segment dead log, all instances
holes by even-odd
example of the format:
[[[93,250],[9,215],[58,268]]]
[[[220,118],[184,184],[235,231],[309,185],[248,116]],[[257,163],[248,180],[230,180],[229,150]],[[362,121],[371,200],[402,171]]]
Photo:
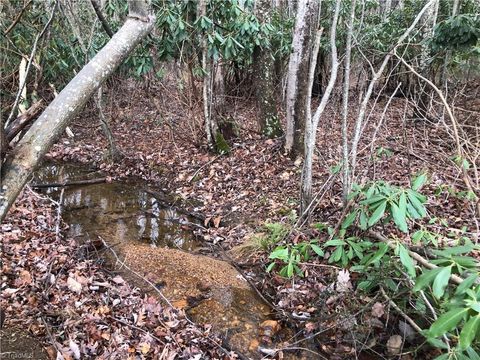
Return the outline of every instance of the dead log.
[[[3,167],[0,182],[0,222],[4,219],[8,210],[28,180],[33,171],[37,168],[44,156],[55,142],[59,139],[69,124],[82,109],[93,94],[128,56],[142,39],[153,30],[155,22],[155,16],[151,15],[146,1],[129,0],[129,15],[124,24],[113,37],[81,71],[73,78],[33,124],[11,153],[9,158]]]
[[[79,186],[80,185],[89,185],[107,182],[107,178],[103,177],[104,178],[99,178],[82,180],[78,180],[61,182],[53,183],[39,184],[35,184],[31,185],[32,188],[37,189],[47,188],[58,187]]]
[[[15,137],[18,134],[36,117],[41,110],[43,103],[42,99],[36,102],[25,112],[19,116],[12,122],[8,125],[5,131],[7,143],[11,142]]]

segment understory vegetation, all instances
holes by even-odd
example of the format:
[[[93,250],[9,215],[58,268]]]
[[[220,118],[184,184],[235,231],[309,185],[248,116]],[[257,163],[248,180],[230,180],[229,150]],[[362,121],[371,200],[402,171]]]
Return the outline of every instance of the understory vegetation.
[[[298,1],[242,0],[169,1],[165,0],[13,0],[0,3],[0,119],[0,210],[2,255],[1,327],[20,329],[38,341],[46,359],[104,358],[165,359],[325,358],[330,359],[480,359],[480,3],[475,0],[307,0]],[[151,280],[159,265],[141,272],[132,270],[135,259],[117,254],[122,234],[157,232],[150,248],[157,249],[162,221],[176,222],[175,249],[187,252],[202,264],[205,256],[230,263],[233,283],[222,288],[205,274],[187,274],[195,284],[182,299],[169,299],[164,293],[177,294],[169,279]],[[221,325],[192,316],[221,293],[223,306],[234,308],[245,305],[232,295],[239,278],[271,310],[251,333],[239,314]],[[128,215],[126,201],[102,202],[94,209],[93,199],[65,201],[67,190],[117,182],[140,187],[147,193],[136,202],[153,206]],[[74,211],[91,209],[93,225],[106,215],[113,218],[105,227],[112,238],[92,232],[72,235]],[[61,172],[52,182],[40,183],[36,170],[48,163],[88,167],[86,178],[70,178]],[[125,273],[107,267],[104,256],[111,251]],[[177,210],[183,218],[161,218],[159,207]],[[186,231],[195,238],[195,249],[181,248]],[[131,280],[135,276],[147,284],[146,289]],[[136,219],[127,230],[127,215]],[[185,276],[181,263],[175,270]]]

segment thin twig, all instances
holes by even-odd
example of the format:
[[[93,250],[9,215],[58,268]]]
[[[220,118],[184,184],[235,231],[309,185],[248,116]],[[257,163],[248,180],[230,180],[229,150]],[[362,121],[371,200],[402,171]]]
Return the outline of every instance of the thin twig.
[[[416,331],[423,336],[422,330],[405,312],[387,295],[383,288],[384,287],[380,287],[381,292],[384,298],[389,302],[390,306],[394,308],[414,329]]]

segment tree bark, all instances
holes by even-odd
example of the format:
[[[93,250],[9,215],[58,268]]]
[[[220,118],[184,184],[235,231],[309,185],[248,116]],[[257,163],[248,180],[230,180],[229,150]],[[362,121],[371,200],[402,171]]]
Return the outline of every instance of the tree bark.
[[[49,149],[60,137],[64,130],[98,88],[115,70],[127,57],[136,46],[152,29],[155,23],[155,17],[150,15],[145,2],[129,0],[130,12],[128,18],[122,27],[106,45],[70,82],[51,103],[28,131],[12,152],[11,157],[7,162],[1,175],[0,204],[0,222],[4,219],[8,210],[33,172]]]
[[[353,28],[355,17],[355,12],[356,0],[352,0],[350,15],[348,22],[347,31],[345,62],[342,98],[342,155],[343,177],[343,182],[342,195],[344,206],[347,204],[347,196],[350,190],[350,186],[348,148],[348,106],[349,100],[350,78],[351,54],[352,46]]]
[[[99,87],[96,98],[96,102],[99,114],[99,118],[102,129],[106,137],[109,144],[108,155],[107,157],[110,161],[115,162],[121,159],[122,155],[117,146],[112,132],[108,121],[104,113],[103,92],[102,87]]]
[[[293,159],[303,155],[304,151],[304,139],[306,110],[305,106],[306,102],[306,97],[311,95],[308,90],[308,78],[310,58],[310,50],[312,46],[314,30],[318,20],[319,1],[315,0],[307,0],[298,2],[298,6],[292,46],[293,50],[289,60],[287,86],[287,126],[285,150]]]
[[[212,130],[213,126],[212,119],[211,103],[212,95],[212,68],[211,63],[208,58],[208,46],[206,35],[202,34],[200,37],[202,60],[202,66],[204,73],[202,91],[204,118],[204,128],[206,135],[208,147],[212,150],[214,149],[215,139],[215,134]],[[207,4],[206,0],[200,0],[198,4],[198,17],[204,17],[207,13]]]
[[[39,100],[33,104],[27,111],[23,113],[19,116],[5,129],[5,133],[7,144],[11,142],[15,137],[19,133],[31,122],[40,111],[43,105],[43,100]]]
[[[113,31],[112,31],[101,10],[100,4],[98,4],[97,0],[90,0],[96,14],[102,26],[102,27],[109,37],[112,38],[113,36]]]
[[[277,113],[274,74],[275,67],[273,55],[270,49],[257,46],[254,51],[253,57],[254,61],[254,73],[258,106],[260,110],[259,123],[260,131],[266,136],[270,138],[274,138],[282,135],[282,131],[280,121]],[[258,0],[255,4],[255,12],[257,17],[262,24],[269,23],[271,14],[271,0]]]
[[[316,134],[319,122],[328,102],[337,77],[339,63],[338,62],[336,42],[336,32],[340,8],[341,0],[336,0],[335,7],[330,33],[331,65],[331,73],[329,81],[319,105],[312,119],[309,108],[307,111],[306,126],[305,143],[304,141],[305,151],[305,159],[302,170],[301,193],[301,212],[302,216],[307,218],[311,211],[311,206],[313,197],[312,186],[312,174],[313,158],[316,141]],[[310,97],[314,70],[314,64],[312,64],[309,71],[310,77],[308,89]],[[317,53],[313,55],[316,60],[319,46],[319,38],[317,38],[315,49]],[[310,106],[310,100],[306,103]]]

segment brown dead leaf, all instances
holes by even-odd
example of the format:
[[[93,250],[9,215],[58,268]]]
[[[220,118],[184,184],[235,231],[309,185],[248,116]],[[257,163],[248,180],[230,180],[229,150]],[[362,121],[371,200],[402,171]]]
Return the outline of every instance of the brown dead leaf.
[[[217,228],[219,227],[221,220],[221,216],[217,216],[219,217],[215,217],[213,220],[214,227]]]
[[[140,349],[141,353],[145,355],[146,354],[149,352],[151,347],[149,343],[145,342],[144,343],[140,343]]]
[[[204,221],[204,226],[207,227],[209,223],[212,218],[213,217],[206,217]]]
[[[385,313],[385,308],[383,304],[379,302],[377,302],[372,306],[372,310],[371,312],[373,316],[378,318],[382,317]]]

